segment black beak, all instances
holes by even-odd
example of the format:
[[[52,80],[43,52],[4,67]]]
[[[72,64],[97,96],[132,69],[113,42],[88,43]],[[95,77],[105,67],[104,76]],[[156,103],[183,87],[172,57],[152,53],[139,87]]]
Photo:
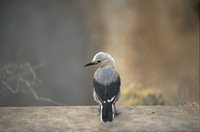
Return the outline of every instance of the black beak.
[[[85,65],[84,66],[84,67],[94,65],[98,64],[100,62],[91,62]]]

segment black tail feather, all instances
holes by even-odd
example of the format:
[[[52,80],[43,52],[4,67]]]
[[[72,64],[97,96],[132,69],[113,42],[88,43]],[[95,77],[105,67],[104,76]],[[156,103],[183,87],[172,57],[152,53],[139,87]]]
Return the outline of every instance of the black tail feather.
[[[112,103],[107,102],[102,104],[101,115],[101,119],[105,122],[110,121],[110,123],[113,119],[113,112]]]

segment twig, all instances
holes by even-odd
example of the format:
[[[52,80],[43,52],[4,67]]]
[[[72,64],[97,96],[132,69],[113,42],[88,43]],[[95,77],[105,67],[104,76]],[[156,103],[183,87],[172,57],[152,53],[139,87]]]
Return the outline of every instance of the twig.
[[[27,88],[29,88],[30,91],[36,100],[44,101],[52,103],[56,105],[64,105],[64,104],[54,101],[48,98],[40,97],[39,97],[35,91],[33,89],[30,83],[28,83],[30,82],[26,80],[21,77],[20,76],[20,80],[26,84]]]
[[[48,102],[57,105],[65,105],[62,103],[60,103],[52,100],[48,98],[43,97],[39,97],[32,87],[32,84],[36,84],[37,85],[36,81],[37,77],[35,70],[39,69],[40,68],[45,66],[45,64],[43,63],[40,64],[32,67],[29,63],[25,63],[18,66],[14,65],[12,65],[4,66],[2,71],[4,71],[9,74],[5,77],[7,80],[5,81],[3,80],[4,78],[0,78],[0,82],[12,93],[15,94],[19,93],[23,91],[22,88],[18,88],[19,83],[24,83],[26,87],[27,89],[28,87],[28,91],[30,91],[34,98],[37,100]],[[10,81],[14,81],[16,80],[17,85],[16,83],[15,89],[10,86],[9,83]],[[31,74],[32,76],[31,81],[24,79],[24,75]],[[22,70],[21,72],[19,71]],[[10,69],[11,67],[11,71]]]
[[[13,89],[8,83],[2,80],[1,79],[1,83],[6,87],[7,87],[7,88],[10,92],[14,94],[18,93],[18,91]]]
[[[31,68],[31,69],[23,73],[21,73],[22,76],[27,74],[34,73],[35,73],[34,70],[36,70],[40,68],[45,66],[45,63],[39,63],[41,64],[31,67],[30,65],[27,67]],[[33,75],[36,76],[36,75],[37,74]]]

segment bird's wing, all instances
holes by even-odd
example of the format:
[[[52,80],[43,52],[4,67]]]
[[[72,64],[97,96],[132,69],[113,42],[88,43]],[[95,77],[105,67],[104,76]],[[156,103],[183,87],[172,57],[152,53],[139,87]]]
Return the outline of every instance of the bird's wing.
[[[120,87],[121,83],[119,75],[116,80],[107,85],[99,84],[101,83],[97,82],[95,78],[93,79],[93,83],[96,94],[98,98],[101,102],[109,102],[114,101],[120,91]]]

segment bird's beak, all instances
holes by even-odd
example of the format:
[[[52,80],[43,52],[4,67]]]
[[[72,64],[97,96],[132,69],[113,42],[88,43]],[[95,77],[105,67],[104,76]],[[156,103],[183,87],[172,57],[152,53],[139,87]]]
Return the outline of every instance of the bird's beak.
[[[94,65],[98,64],[100,62],[89,62],[88,64],[84,65],[84,67]]]

